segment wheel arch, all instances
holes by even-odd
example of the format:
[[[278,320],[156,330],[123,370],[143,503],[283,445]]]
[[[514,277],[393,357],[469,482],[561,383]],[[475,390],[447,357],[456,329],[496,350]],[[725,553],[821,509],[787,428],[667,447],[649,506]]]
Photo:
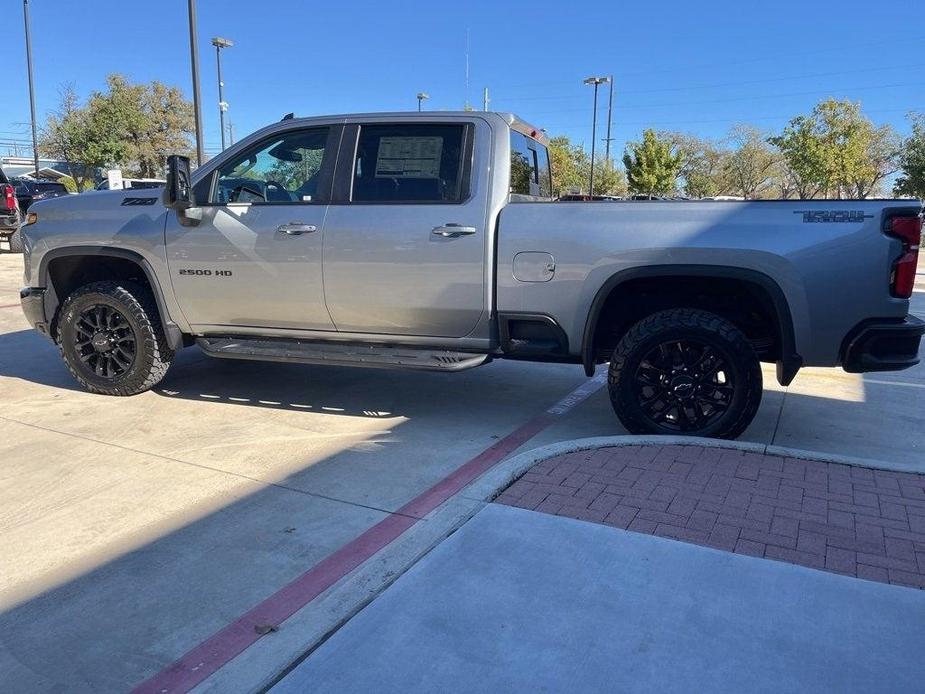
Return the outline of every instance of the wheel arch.
[[[601,319],[601,315],[611,296],[630,283],[640,280],[664,279],[674,281],[689,279],[704,281],[712,280],[741,282],[752,286],[766,301],[771,308],[776,325],[776,336],[780,346],[780,355],[776,361],[778,381],[783,385],[789,385],[802,365],[802,358],[797,354],[794,324],[789,302],[779,284],[771,277],[759,271],[746,268],[695,264],[655,265],[622,270],[609,277],[597,291],[591,304],[582,335],[581,359],[587,375],[592,375],[595,368],[595,346]]]
[[[88,266],[92,268],[94,259],[99,260],[100,274],[94,278],[92,270],[89,276],[81,274],[82,278],[91,281],[95,279],[109,279],[114,277],[104,262],[108,259],[130,264],[136,266],[141,272],[153,295],[166,336],[172,349],[180,349],[184,343],[183,333],[178,324],[171,319],[164,295],[156,274],[150,262],[139,253],[127,249],[90,246],[72,246],[68,247],[52,249],[45,253],[41,259],[38,270],[39,285],[47,288],[44,301],[45,314],[48,320],[50,332],[53,336],[56,331],[57,314],[68,293],[77,287],[70,287],[64,277],[59,275],[56,284],[54,267],[58,261],[69,260],[69,265],[80,263],[82,273],[86,272]]]

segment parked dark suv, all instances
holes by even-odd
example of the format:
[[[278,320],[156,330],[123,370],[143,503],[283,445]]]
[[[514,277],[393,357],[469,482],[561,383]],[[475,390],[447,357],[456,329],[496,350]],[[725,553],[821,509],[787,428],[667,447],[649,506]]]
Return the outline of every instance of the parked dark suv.
[[[19,233],[21,217],[15,187],[0,169],[0,248],[7,242],[10,244],[10,250],[18,252],[22,250],[21,240]]]
[[[61,183],[52,181],[38,180],[23,178],[15,178],[11,180],[15,184],[16,195],[21,213],[24,215],[33,201],[63,196],[68,194],[67,188]]]

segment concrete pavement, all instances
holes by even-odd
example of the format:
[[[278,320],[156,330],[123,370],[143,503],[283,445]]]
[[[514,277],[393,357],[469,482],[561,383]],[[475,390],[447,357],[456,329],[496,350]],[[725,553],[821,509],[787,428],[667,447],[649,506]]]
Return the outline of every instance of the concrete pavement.
[[[194,350],[183,351],[159,389],[130,399],[104,398],[79,391],[61,363],[55,348],[28,329],[18,309],[21,256],[0,254],[0,459],[3,463],[0,491],[0,677],[4,691],[45,691],[66,683],[71,690],[124,690],[162,668],[338,549],[585,381],[576,366],[500,362],[458,375],[403,373],[209,360]],[[766,400],[745,439],[922,463],[925,374],[922,368],[873,380],[831,371],[806,370],[785,395],[766,370]],[[522,451],[547,442],[622,432],[602,390],[520,446]],[[919,313],[925,315],[925,294],[915,295]]]
[[[274,694],[313,692],[490,692],[503,691],[664,692],[713,691],[717,692],[916,691],[925,677],[925,592],[859,580],[526,510],[491,504],[436,548],[273,688]]]

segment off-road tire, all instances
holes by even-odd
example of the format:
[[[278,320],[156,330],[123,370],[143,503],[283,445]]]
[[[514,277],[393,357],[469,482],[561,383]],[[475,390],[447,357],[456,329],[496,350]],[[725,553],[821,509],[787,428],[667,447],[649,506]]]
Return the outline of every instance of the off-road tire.
[[[22,241],[21,230],[17,229],[9,238],[10,252],[15,253],[23,253],[23,245]]]
[[[654,313],[635,324],[624,334],[613,352],[608,375],[608,386],[612,406],[619,419],[629,432],[642,435],[663,434],[735,439],[748,427],[757,412],[761,400],[763,388],[760,364],[754,350],[744,334],[730,322],[713,313],[692,309],[672,309]],[[684,354],[683,344],[697,344],[711,347],[727,367],[731,393],[726,409],[701,426],[684,430],[663,419],[664,425],[656,421],[644,409],[646,402],[645,394],[655,392],[644,379],[650,379],[648,362],[640,369],[642,362],[662,345],[676,343],[682,359]],[[675,398],[677,393],[669,386],[658,386]],[[672,371],[664,377],[666,384],[676,371]],[[687,411],[703,414],[704,408]]]
[[[99,281],[80,287],[67,298],[60,311],[57,326],[57,340],[66,365],[73,376],[85,389],[98,394],[125,396],[139,394],[152,388],[163,379],[174,357],[174,351],[170,348],[162,326],[156,304],[150,290],[137,284],[121,281]],[[101,377],[80,358],[77,339],[80,335],[77,325],[82,313],[96,306],[107,307],[122,316],[134,335],[134,359],[125,372],[117,376]]]

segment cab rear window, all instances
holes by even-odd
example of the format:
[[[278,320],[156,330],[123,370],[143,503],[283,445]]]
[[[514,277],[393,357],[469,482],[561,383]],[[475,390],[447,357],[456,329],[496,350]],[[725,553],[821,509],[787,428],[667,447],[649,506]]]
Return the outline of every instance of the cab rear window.
[[[544,145],[515,130],[511,130],[510,192],[515,195],[535,197],[551,197],[551,175],[548,151]]]

